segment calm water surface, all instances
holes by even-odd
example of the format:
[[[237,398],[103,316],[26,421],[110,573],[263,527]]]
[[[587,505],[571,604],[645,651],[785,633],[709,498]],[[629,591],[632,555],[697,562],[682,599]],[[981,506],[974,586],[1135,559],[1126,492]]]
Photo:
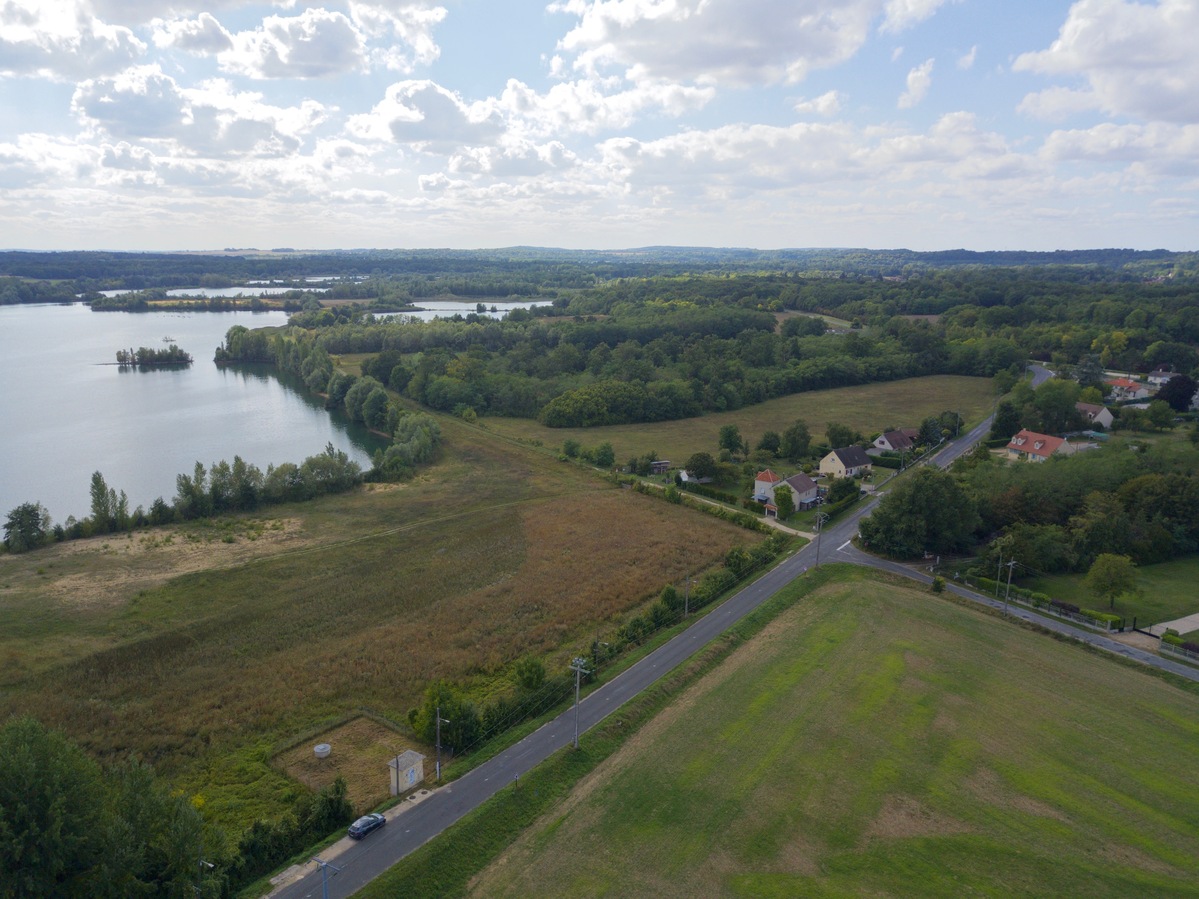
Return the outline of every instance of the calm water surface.
[[[219,368],[212,362],[214,351],[234,323],[253,328],[286,323],[284,312],[181,313],[96,313],[79,304],[67,306],[0,306],[0,472],[0,517],[22,502],[37,501],[45,505],[56,523],[89,515],[91,472],[101,470],[109,486],[128,493],[131,508],[150,505],[157,496],[173,499],[177,474],[238,455],[264,470],[271,463],[297,462],[322,451],[330,441],[365,466],[381,441],[362,428],[327,412],[318,400],[290,388],[265,369]],[[164,347],[166,336],[195,357],[194,365],[182,369],[128,370],[112,364],[117,348]]]

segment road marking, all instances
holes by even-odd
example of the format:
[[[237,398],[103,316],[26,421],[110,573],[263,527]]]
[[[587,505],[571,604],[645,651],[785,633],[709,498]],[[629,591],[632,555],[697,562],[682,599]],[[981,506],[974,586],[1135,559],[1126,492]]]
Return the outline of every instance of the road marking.
[[[852,541],[852,540],[847,540],[842,545],[838,547],[837,551],[843,551],[847,545],[848,547]]]

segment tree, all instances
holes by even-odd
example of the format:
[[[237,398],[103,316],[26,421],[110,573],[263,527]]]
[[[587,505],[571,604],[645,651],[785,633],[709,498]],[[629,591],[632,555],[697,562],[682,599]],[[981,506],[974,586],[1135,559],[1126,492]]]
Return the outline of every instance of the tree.
[[[833,478],[827,496],[826,501],[831,504],[859,495],[860,489],[857,481],[851,477]]]
[[[28,502],[17,506],[7,514],[4,529],[4,543],[10,552],[21,553],[38,547],[47,542],[50,533],[51,521],[48,511],[40,503]]]
[[[1193,378],[1179,374],[1169,379],[1158,391],[1156,399],[1165,402],[1175,412],[1187,412],[1199,386]]]
[[[538,659],[530,657],[521,659],[515,664],[513,674],[518,687],[525,692],[534,692],[544,684],[546,676],[544,664]]]
[[[710,453],[699,452],[692,455],[688,460],[685,467],[688,474],[698,479],[715,478],[719,470],[717,463]]]
[[[980,519],[973,502],[952,476],[936,469],[921,468],[909,479],[888,493],[871,516],[861,521],[860,532],[864,543],[872,549],[895,557],[908,558],[927,552],[945,553],[961,550],[969,544]]]
[[[1093,388],[1103,390],[1105,373],[1098,356],[1092,354],[1084,357],[1074,369],[1074,378],[1081,388]]]
[[[830,447],[834,448],[843,448],[855,443],[858,436],[856,432],[850,427],[835,422],[831,422],[827,425],[826,434]]]
[[[991,439],[1009,439],[1020,430],[1020,415],[1015,405],[1011,401],[1003,400],[997,406],[990,433]]]
[[[810,450],[811,436],[809,429],[805,421],[797,420],[788,427],[782,435],[779,453],[782,457],[790,461],[795,462],[807,456]]]
[[[615,462],[615,454],[611,442],[604,442],[594,449],[592,456],[592,461],[597,467],[604,468],[611,468]]]
[[[1155,399],[1150,402],[1147,412],[1147,417],[1151,426],[1158,430],[1166,430],[1172,428],[1174,423],[1174,411],[1169,404],[1159,399]]]
[[[1095,559],[1084,580],[1085,587],[1096,595],[1109,600],[1109,608],[1114,609],[1114,601],[1117,596],[1134,592],[1136,588],[1135,563],[1126,555],[1110,553],[1102,553]]]
[[[719,433],[718,445],[722,449],[728,450],[731,455],[735,455],[741,451],[744,441],[737,425],[733,424],[726,424],[721,427]]]
[[[934,416],[924,419],[921,423],[917,440],[918,444],[928,447],[934,446],[941,442],[942,438],[942,429],[940,419]]]
[[[774,488],[774,503],[777,508],[777,515],[780,520],[788,518],[795,510],[794,498],[792,489],[784,483]]]
[[[97,533],[108,533],[112,528],[114,515],[113,502],[114,497],[101,472],[97,470],[92,474],[90,490],[91,502],[91,516],[93,531]]]
[[[782,444],[782,439],[778,432],[771,430],[765,432],[757,445],[757,449],[766,451],[778,457]]]

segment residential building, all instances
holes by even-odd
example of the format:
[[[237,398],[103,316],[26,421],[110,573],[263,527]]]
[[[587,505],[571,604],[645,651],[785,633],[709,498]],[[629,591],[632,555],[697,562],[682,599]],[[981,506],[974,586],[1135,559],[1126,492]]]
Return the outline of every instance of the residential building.
[[[1006,448],[1008,458],[1016,461],[1043,462],[1054,454],[1069,455],[1075,450],[1065,438],[1041,434],[1023,429],[1012,437]]]
[[[1103,382],[1109,387],[1109,396],[1115,401],[1147,399],[1151,393],[1146,384],[1127,378],[1116,378]]]
[[[1091,427],[1101,427],[1105,429],[1110,429],[1115,417],[1104,405],[1080,402],[1076,404],[1076,409]]]
[[[919,429],[909,428],[903,428],[885,432],[875,439],[873,443],[876,448],[886,451],[905,452],[913,448],[919,435]]]
[[[857,445],[835,449],[822,458],[819,465],[819,470],[821,474],[837,477],[854,477],[872,471],[872,461],[863,448]]]

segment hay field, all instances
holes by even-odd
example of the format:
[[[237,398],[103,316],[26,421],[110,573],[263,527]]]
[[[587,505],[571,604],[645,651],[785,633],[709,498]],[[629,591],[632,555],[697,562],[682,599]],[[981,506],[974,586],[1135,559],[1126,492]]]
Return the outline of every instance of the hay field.
[[[1194,895],[1199,889],[1199,696],[1133,668],[961,606],[857,572],[846,573],[788,610],[677,698],[580,783],[471,883],[471,896],[905,896],[1019,895],[1066,896]]]
[[[990,413],[996,399],[991,379],[948,375],[938,375],[905,380],[799,393],[731,411],[675,421],[590,428],[547,428],[530,419],[487,417],[481,420],[487,429],[501,435],[558,448],[567,439],[575,439],[588,448],[611,441],[619,463],[651,451],[680,465],[696,451],[717,452],[720,427],[735,424],[753,447],[767,429],[781,432],[798,418],[806,421],[816,443],[822,441],[829,421],[847,425],[868,436],[891,427],[917,427],[924,418],[949,410],[960,412],[968,423],[975,423]]]

